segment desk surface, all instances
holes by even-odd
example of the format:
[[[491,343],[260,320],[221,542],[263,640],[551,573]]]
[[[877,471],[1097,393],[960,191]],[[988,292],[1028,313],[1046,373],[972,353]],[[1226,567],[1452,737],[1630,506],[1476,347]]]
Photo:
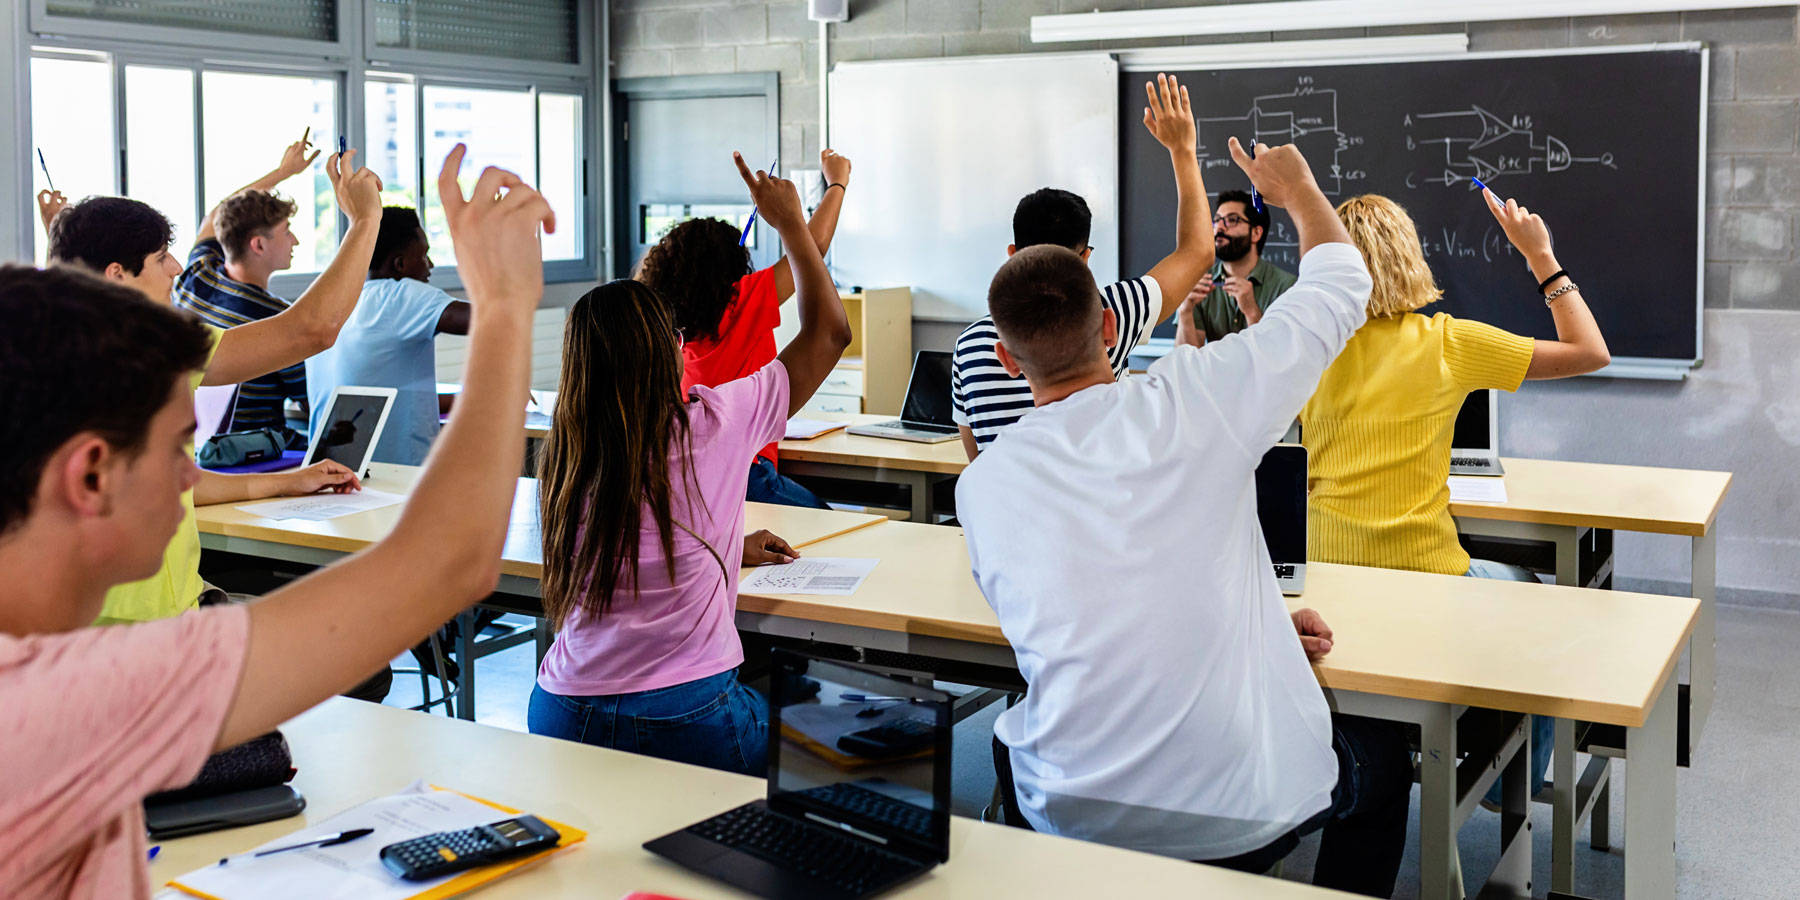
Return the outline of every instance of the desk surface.
[[[337,814],[365,800],[398,792],[418,778],[581,827],[590,833],[585,843],[479,891],[482,898],[589,898],[611,900],[639,890],[698,900],[749,896],[664,861],[641,849],[640,844],[764,795],[763,780],[341,698],[334,698],[283,726],[300,772],[293,784],[308,798],[308,809],[300,817],[166,842],[151,871],[156,884]],[[950,861],[891,896],[911,898],[1051,897],[1085,899],[1115,895],[1123,884],[1143,896],[1234,897],[1280,900],[1345,896],[1302,885],[953,817]]]
[[[1502,504],[1450,503],[1449,510],[1456,517],[1587,527],[1699,537],[1710,531],[1733,478],[1728,472],[1526,459],[1503,458],[1508,503]]]
[[[841,429],[811,440],[783,440],[779,445],[780,456],[785,461],[825,463],[872,468],[885,468],[953,475],[961,473],[969,463],[960,439],[929,444],[894,439],[852,435]],[[895,416],[823,413],[807,412],[804,417],[818,420],[862,424],[892,420]]]

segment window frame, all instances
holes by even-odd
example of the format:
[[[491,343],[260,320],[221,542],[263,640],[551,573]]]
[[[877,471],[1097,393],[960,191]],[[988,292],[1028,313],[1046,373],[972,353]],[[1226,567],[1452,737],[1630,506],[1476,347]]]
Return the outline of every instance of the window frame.
[[[357,22],[351,7],[365,5],[362,0],[337,0],[335,31],[337,40],[325,41],[171,26],[141,25],[53,14],[49,10],[49,0],[29,0],[28,39],[39,40],[52,35],[70,38],[89,39],[135,45],[147,43],[180,46],[204,52],[217,47],[220,34],[231,35],[233,52],[301,53],[314,56],[347,57],[354,53],[357,35],[351,27]]]

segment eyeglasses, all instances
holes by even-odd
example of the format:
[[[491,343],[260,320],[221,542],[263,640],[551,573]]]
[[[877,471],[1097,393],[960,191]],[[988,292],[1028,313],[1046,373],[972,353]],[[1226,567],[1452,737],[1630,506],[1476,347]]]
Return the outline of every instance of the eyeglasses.
[[[1216,227],[1222,224],[1229,228],[1233,228],[1243,225],[1247,225],[1251,224],[1249,219],[1234,213],[1221,216],[1215,215],[1212,219],[1212,224]]]

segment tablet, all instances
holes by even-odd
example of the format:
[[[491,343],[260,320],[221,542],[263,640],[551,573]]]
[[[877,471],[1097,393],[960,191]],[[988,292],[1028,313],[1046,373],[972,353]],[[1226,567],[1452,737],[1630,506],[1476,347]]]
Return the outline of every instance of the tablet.
[[[327,459],[340,463],[360,476],[364,474],[383,431],[397,394],[397,389],[381,387],[341,386],[333,390],[327,402],[326,411],[312,437],[305,463],[310,466]]]

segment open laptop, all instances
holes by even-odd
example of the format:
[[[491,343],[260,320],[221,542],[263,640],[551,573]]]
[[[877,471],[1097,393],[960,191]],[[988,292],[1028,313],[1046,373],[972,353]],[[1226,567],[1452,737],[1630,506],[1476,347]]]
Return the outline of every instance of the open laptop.
[[[312,435],[304,465],[310,466],[327,459],[340,463],[361,477],[367,477],[368,465],[387,421],[397,395],[397,389],[383,387],[341,386],[333,390],[328,399],[324,416],[318,419],[319,424]]]
[[[917,351],[901,417],[894,420],[848,427],[847,433],[928,443],[937,443],[957,439],[960,433],[952,415],[951,378],[952,354],[946,351]]]
[[[655,854],[737,888],[773,900],[853,900],[874,895],[912,879],[949,858],[951,746],[951,696],[875,668],[814,658],[780,649],[774,650],[766,797],[642,845]],[[794,698],[787,689],[805,683],[797,674],[820,683],[817,697]]]
[[[1307,549],[1308,488],[1308,457],[1305,448],[1297,444],[1277,444],[1266,453],[1256,472],[1258,515],[1277,581],[1284,595],[1300,595],[1304,589]]]
[[[1491,390],[1480,390],[1469,393],[1458,415],[1454,428],[1449,475],[1500,476],[1504,474],[1498,454],[1498,394]]]

